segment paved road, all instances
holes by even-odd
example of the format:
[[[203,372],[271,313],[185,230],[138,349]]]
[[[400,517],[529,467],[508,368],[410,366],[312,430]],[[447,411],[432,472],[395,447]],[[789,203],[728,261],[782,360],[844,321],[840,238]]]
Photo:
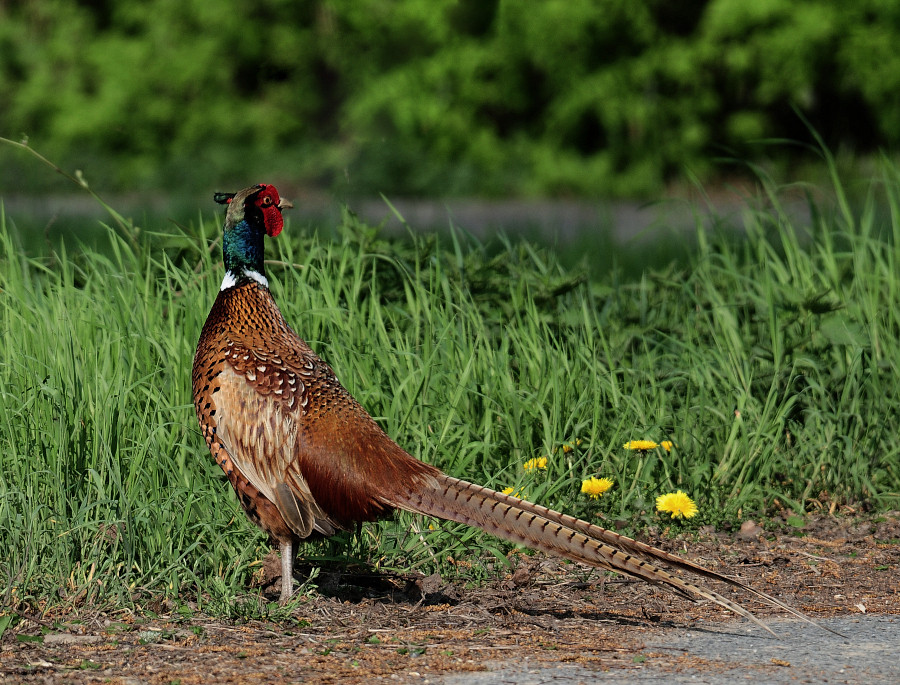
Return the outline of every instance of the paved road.
[[[646,641],[636,656],[646,656],[646,660],[627,669],[615,668],[608,670],[569,664],[547,664],[525,659],[516,663],[494,663],[489,672],[459,674],[430,681],[444,685],[569,685],[612,682],[623,685],[651,683],[725,685],[744,682],[775,684],[822,683],[836,684],[897,685],[900,681],[900,616],[861,615],[821,621],[826,625],[847,635],[845,639],[800,622],[786,620],[766,622],[782,637],[776,640],[760,629],[745,623],[714,624],[707,628],[661,631]]]
[[[605,231],[617,242],[652,240],[661,230],[693,233],[699,216],[709,218],[713,213],[707,203],[673,199],[650,203],[626,201],[588,201],[455,199],[439,200],[393,198],[391,204],[412,228],[421,231],[445,231],[451,223],[481,238],[503,231],[512,236],[524,233],[530,236],[541,235],[564,243],[587,232],[592,236]],[[0,195],[8,216],[14,219],[67,224],[72,218],[108,221],[109,217],[101,205],[85,193],[34,196]],[[104,197],[109,203],[124,215],[136,217],[138,224],[164,225],[169,217],[184,223],[196,221],[198,207],[202,208],[203,216],[209,219],[216,210],[212,202],[210,194],[201,198],[153,194]],[[302,227],[319,224],[330,226],[339,224],[342,203],[328,194],[293,197],[288,189],[284,194],[296,202],[289,216],[292,223]],[[373,226],[383,224],[391,231],[405,233],[405,227],[382,198],[355,198],[348,205],[362,219]],[[736,227],[742,227],[749,204],[744,197],[728,195],[720,197],[715,205],[715,215]],[[786,201],[782,208],[802,221],[808,221],[808,209],[805,203]]]

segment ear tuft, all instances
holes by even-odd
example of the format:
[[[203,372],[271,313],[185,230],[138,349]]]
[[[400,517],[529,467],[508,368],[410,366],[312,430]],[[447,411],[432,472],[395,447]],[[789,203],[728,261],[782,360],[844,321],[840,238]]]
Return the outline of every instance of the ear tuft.
[[[215,192],[214,195],[214,202],[221,204],[229,204],[233,199],[236,193],[231,193]]]

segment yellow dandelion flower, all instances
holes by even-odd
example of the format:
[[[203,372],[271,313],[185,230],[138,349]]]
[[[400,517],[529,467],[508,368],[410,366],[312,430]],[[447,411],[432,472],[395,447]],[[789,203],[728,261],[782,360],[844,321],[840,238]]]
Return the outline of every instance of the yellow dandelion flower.
[[[672,441],[665,440],[660,443],[660,445],[666,452],[670,452],[674,445]]]
[[[645,451],[657,448],[659,444],[653,441],[647,440],[632,440],[623,445],[624,449],[629,450]]]
[[[692,499],[685,493],[680,490],[674,493],[669,493],[659,496],[656,501],[656,509],[661,512],[670,513],[672,518],[680,517],[689,518],[695,516],[698,512],[696,505]]]
[[[593,499],[597,499],[612,487],[614,483],[610,478],[600,478],[592,477],[582,481],[581,492],[588,495]]]
[[[514,492],[514,489],[511,487],[507,487],[501,492],[505,495],[508,495],[519,498],[519,499],[526,500],[527,496],[521,489]]]
[[[523,468],[526,470],[543,469],[547,468],[548,461],[548,457],[542,457],[538,458],[533,458],[529,460],[524,463]]]
[[[562,444],[561,448],[564,453],[568,453],[574,451],[578,447],[582,445],[583,440],[579,438]]]

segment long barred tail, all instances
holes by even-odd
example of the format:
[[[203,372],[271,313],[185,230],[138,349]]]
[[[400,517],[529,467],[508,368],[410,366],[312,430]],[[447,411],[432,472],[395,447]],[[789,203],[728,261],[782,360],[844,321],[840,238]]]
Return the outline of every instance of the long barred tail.
[[[704,598],[752,621],[774,635],[775,633],[745,608],[714,591],[691,582],[657,566],[657,562],[734,586],[809,623],[820,625],[797,610],[770,596],[743,583],[661,550],[589,523],[523,500],[440,473],[426,487],[424,483],[404,494],[393,493],[391,505],[410,511],[475,526],[500,538],[554,555],[596,567],[624,574],[666,587],[689,599]]]

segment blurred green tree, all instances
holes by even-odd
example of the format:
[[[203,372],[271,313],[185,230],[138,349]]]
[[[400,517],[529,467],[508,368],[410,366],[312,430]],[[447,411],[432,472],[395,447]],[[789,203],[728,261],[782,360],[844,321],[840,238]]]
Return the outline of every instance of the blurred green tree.
[[[113,186],[194,184],[200,176],[224,182],[272,172],[303,182],[341,186],[349,193],[527,195],[632,195],[652,192],[687,168],[704,178],[716,153],[753,154],[752,141],[771,136],[809,140],[797,107],[831,145],[865,153],[900,142],[900,5],[890,1],[693,0],[675,5],[661,0],[545,0],[537,4],[498,0],[261,0],[257,2],[182,0],[117,1],[37,0],[0,4],[0,136],[26,135],[55,158],[92,166],[92,177]]]

